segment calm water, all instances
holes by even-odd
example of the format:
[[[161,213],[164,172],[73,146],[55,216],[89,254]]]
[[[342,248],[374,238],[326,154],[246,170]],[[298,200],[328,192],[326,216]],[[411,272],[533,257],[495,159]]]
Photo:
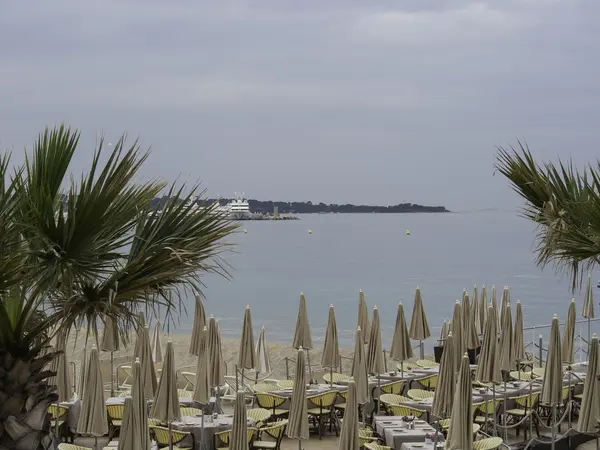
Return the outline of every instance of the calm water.
[[[303,215],[300,220],[287,222],[249,221],[241,225],[248,230],[233,237],[237,253],[228,255],[226,259],[233,267],[231,281],[211,276],[205,278],[206,311],[219,318],[223,335],[238,338],[245,304],[251,305],[255,334],[264,324],[269,342],[289,342],[293,337],[299,294],[305,292],[314,342],[322,341],[330,303],[335,306],[341,346],[351,346],[357,311],[358,290],[363,288],[369,308],[377,304],[381,315],[384,347],[390,346],[398,301],[403,301],[409,321],[415,287],[420,286],[432,334],[437,336],[443,320],[450,318],[454,302],[465,288],[471,293],[474,284],[485,284],[490,295],[492,285],[497,285],[499,301],[503,285],[510,285],[512,301],[522,300],[526,325],[548,324],[555,312],[564,320],[570,298],[569,281],[556,276],[550,267],[543,271],[535,265],[532,250],[534,243],[534,226],[513,212],[485,212],[487,213]],[[189,301],[188,314],[183,316],[176,332],[191,332],[193,303]],[[582,293],[577,293],[578,313],[581,309]],[[405,229],[410,229],[412,235],[406,236]]]

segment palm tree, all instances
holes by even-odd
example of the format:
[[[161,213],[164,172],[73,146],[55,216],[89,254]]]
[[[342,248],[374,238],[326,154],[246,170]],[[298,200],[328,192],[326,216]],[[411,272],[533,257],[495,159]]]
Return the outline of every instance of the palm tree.
[[[97,325],[108,318],[113,319],[124,337],[137,323],[139,310],[161,310],[172,316],[180,311],[179,293],[202,288],[201,275],[210,272],[228,276],[221,255],[228,245],[222,240],[237,228],[212,207],[197,209],[189,200],[199,194],[198,186],[192,186],[184,196],[184,187],[167,186],[161,181],[136,182],[141,167],[149,155],[136,143],[128,147],[123,136],[108,153],[102,141],[94,153],[90,170],[77,179],[69,175],[69,167],[79,143],[79,133],[63,126],[41,133],[22,166],[9,175],[9,155],[1,156],[0,164],[0,449],[46,449],[52,446],[47,406],[57,399],[54,386],[48,385],[47,378],[55,374],[44,369],[57,353],[47,353],[49,342],[56,333],[86,323],[95,333]],[[151,207],[152,200],[165,190],[168,198],[161,210]]]
[[[541,165],[536,163],[528,147],[518,142],[518,148],[499,148],[495,168],[511,182],[513,188],[525,201],[523,216],[537,224],[537,263],[542,266],[553,264],[556,270],[564,272],[571,277],[573,290],[581,286],[583,274],[587,272],[600,262],[600,162],[586,167],[579,171],[575,169],[570,161],[566,163],[559,160],[557,164],[547,163]]]

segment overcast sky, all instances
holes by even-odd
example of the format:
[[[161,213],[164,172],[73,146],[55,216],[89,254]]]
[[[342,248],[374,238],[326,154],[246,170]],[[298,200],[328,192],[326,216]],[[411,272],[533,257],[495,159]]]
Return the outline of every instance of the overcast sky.
[[[45,125],[65,122],[83,131],[83,148],[75,163],[76,171],[85,168],[98,134],[113,140],[124,131],[153,150],[143,176],[193,181],[199,178],[212,195],[230,196],[241,190],[253,198],[387,204],[405,201],[444,205],[454,210],[515,206],[518,202],[503,178],[492,176],[495,147],[526,139],[533,151],[543,159],[572,156],[579,162],[597,158],[600,80],[600,3],[590,0],[504,0],[484,2],[461,0],[405,0],[401,1],[315,0],[205,1],[57,0],[49,1],[3,2],[0,8],[0,147],[20,154]]]

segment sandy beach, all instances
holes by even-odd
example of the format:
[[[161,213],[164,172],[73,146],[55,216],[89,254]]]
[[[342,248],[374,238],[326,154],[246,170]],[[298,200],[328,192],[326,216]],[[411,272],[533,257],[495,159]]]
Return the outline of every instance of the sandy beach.
[[[174,345],[176,365],[178,369],[186,368],[195,373],[197,358],[189,354],[189,349],[191,334],[171,334],[161,333],[161,344],[164,357],[164,348],[169,338]],[[273,373],[269,374],[259,374],[259,380],[263,378],[286,379],[286,369],[285,358],[295,358],[296,350],[292,348],[291,343],[267,343]],[[80,369],[86,343],[85,331],[81,330],[78,335],[73,331],[69,337],[67,355],[70,362],[75,363],[77,377],[79,377]],[[235,368],[239,347],[239,340],[230,338],[222,338],[222,345],[223,357],[226,362],[228,375],[235,375]],[[135,336],[129,345],[114,353],[114,362],[115,368],[121,364],[127,364],[132,361],[135,342]],[[99,353],[104,383],[110,383],[110,352],[103,351]],[[322,348],[316,348],[310,351],[311,366],[315,377],[320,378],[321,374],[320,365]],[[351,369],[353,349],[341,348],[340,353],[342,357],[344,373],[348,373]],[[97,345],[94,337],[90,335],[87,341],[87,346],[90,350],[93,345]],[[295,363],[290,360],[289,367],[290,377],[294,374]]]

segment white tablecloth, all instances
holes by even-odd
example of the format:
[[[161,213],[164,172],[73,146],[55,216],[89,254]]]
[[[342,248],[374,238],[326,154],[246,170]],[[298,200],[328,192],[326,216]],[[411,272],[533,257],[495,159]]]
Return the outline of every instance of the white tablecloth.
[[[214,450],[214,437],[215,433],[231,429],[233,421],[233,415],[220,415],[213,421],[212,417],[208,415],[204,417],[204,427],[202,430],[202,417],[182,417],[182,422],[172,422],[173,429],[187,432],[191,432],[196,443],[195,448],[200,449]],[[248,419],[248,426],[251,427],[255,423],[250,419]],[[205,445],[201,446],[202,440]]]

